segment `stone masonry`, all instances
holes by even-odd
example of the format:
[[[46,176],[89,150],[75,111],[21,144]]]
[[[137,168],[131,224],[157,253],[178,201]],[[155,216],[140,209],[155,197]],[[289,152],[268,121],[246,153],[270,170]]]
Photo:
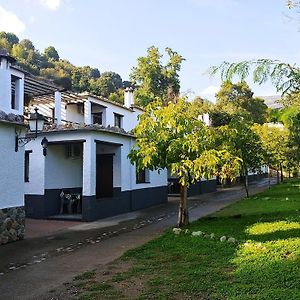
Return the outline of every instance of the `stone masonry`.
[[[22,207],[16,207],[0,209],[0,245],[5,244],[9,242],[20,240],[24,238],[25,222],[25,209],[22,205]]]

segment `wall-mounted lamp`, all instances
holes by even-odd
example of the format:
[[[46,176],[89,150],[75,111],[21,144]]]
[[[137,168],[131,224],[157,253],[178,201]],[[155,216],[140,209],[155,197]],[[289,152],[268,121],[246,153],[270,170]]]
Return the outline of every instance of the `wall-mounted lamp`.
[[[37,138],[38,132],[42,132],[44,125],[44,117],[43,115],[38,113],[38,108],[35,108],[35,113],[30,114],[29,123],[29,127],[31,134],[28,136],[23,137],[19,137],[19,135],[16,131],[15,142],[15,152],[18,152],[19,147],[23,147],[24,146],[29,142],[34,139]],[[46,156],[47,154],[47,150],[48,140],[44,137],[41,143],[41,144],[43,148],[43,155]]]

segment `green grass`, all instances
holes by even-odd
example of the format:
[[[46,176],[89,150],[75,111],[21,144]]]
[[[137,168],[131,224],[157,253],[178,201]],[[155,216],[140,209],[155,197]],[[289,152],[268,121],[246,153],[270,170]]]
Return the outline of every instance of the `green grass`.
[[[284,299],[293,300],[300,300],[300,186],[299,182],[292,181],[288,183],[275,186],[271,189],[253,197],[243,200],[201,220],[195,222],[188,226],[189,234],[176,235],[170,230],[158,238],[136,249],[127,252],[122,259],[135,261],[133,267],[128,271],[116,274],[108,283],[109,289],[103,290],[97,290],[97,297],[88,299],[121,299],[122,290],[112,284],[117,283],[124,283],[144,278],[142,293],[136,295],[136,299],[224,299],[245,300],[249,299],[270,300]],[[216,238],[200,237],[192,237],[190,232],[200,230],[208,234],[214,233]],[[223,236],[236,238],[238,243],[220,242],[219,237]]]

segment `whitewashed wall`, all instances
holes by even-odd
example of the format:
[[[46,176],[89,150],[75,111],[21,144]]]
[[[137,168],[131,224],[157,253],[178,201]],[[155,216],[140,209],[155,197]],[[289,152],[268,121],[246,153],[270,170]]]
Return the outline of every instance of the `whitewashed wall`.
[[[68,132],[44,133],[49,141],[62,141],[87,140],[83,144],[83,165],[82,170],[83,194],[86,196],[95,195],[96,185],[96,153],[115,153],[114,160],[114,187],[120,187],[124,191],[161,186],[167,186],[167,170],[162,170],[159,175],[157,171],[149,172],[150,183],[136,184],[135,166],[131,165],[127,157],[135,139],[110,133],[91,131],[75,131],[73,132]],[[67,168],[70,167],[74,171],[79,169],[79,160],[77,166],[69,166],[63,162],[62,157],[55,163],[54,147],[48,154],[49,156],[53,150],[53,157],[46,160],[46,170],[44,166],[45,163],[43,158],[34,159],[32,155],[30,160],[35,162],[30,165],[42,171],[40,176],[33,176],[30,172],[30,182],[26,184],[26,194],[43,194],[43,189],[41,183],[47,188],[58,188],[55,184],[60,182],[55,183],[56,179],[50,179],[53,177],[62,178],[54,172],[56,168],[52,169],[49,165],[58,163],[63,165]],[[42,153],[40,144],[42,136],[27,145],[27,149],[33,149],[33,153],[38,150]],[[123,146],[119,147],[96,144],[95,140],[112,143],[123,144]],[[80,183],[77,170],[76,182],[74,178],[74,183]],[[47,173],[43,180],[44,172]],[[66,184],[71,182],[63,182]]]
[[[0,181],[0,209],[4,208],[20,206],[24,206],[24,147],[19,148],[19,152],[15,152],[15,125],[11,124],[6,124],[0,123],[0,164],[1,168]],[[24,131],[21,133],[24,134]]]
[[[25,182],[24,186],[25,188],[25,194],[44,195],[45,179],[45,158],[43,154],[41,143],[42,138],[38,137],[37,139],[29,142],[25,147],[26,150],[30,150],[33,152],[29,154],[29,182]]]
[[[84,123],[84,115],[79,113],[76,104],[68,104],[66,110],[66,120],[78,123]]]
[[[66,156],[65,145],[50,145],[47,151],[47,155],[45,159],[45,189],[69,188],[82,187],[82,154],[78,157],[74,158],[67,158]]]

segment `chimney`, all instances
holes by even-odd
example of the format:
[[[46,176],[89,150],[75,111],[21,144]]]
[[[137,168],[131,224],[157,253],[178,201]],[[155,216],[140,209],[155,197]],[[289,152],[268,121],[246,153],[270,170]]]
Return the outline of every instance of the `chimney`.
[[[133,88],[131,87],[127,87],[124,92],[124,104],[127,108],[131,108],[134,104]]]

